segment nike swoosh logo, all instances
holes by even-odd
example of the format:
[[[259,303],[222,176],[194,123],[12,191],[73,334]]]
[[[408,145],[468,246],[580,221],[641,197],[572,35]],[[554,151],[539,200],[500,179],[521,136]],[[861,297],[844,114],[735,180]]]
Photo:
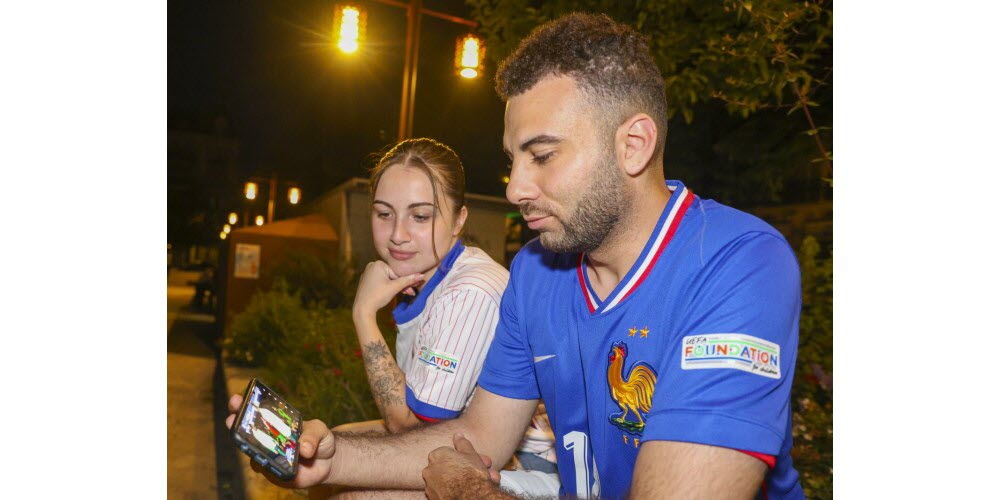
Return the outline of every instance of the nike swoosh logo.
[[[538,363],[545,360],[556,357],[554,356],[556,355],[547,355],[543,356],[537,356],[533,358],[535,363]]]

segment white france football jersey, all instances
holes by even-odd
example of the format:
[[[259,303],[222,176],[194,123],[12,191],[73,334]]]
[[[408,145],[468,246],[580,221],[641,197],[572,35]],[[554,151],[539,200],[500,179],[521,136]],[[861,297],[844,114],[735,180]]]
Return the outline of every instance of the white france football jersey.
[[[499,319],[499,304],[509,277],[508,271],[478,248],[465,246],[459,240],[443,259],[435,273],[412,302],[399,304],[392,312],[398,327],[396,345],[397,361],[406,378],[406,403],[419,418],[431,421],[456,418],[468,403],[475,387]]]

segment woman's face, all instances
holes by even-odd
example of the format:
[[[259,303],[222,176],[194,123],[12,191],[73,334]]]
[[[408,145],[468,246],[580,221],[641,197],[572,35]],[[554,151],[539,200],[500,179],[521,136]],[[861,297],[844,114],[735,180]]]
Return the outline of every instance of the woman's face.
[[[451,201],[439,194],[440,212],[435,218],[432,185],[425,172],[418,168],[396,165],[386,168],[376,189],[372,206],[372,229],[374,244],[379,255],[399,277],[422,272],[426,281],[439,265],[438,255],[442,259],[451,248],[464,222],[464,207],[459,217],[455,217]],[[434,253],[435,244],[438,256]]]

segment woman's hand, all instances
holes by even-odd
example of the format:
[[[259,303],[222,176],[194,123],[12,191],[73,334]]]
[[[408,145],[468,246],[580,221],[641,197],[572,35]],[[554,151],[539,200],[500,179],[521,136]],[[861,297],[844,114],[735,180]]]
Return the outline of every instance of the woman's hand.
[[[402,292],[412,296],[416,294],[414,287],[423,279],[423,275],[418,273],[402,277],[397,276],[384,261],[374,261],[369,263],[360,279],[353,308],[354,315],[373,315],[380,309],[389,303],[394,296]]]

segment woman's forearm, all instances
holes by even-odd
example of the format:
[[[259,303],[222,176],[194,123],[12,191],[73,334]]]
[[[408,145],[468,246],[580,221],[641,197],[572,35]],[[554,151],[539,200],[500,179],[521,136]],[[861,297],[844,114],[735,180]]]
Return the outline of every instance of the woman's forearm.
[[[390,433],[403,432],[421,425],[421,421],[415,416],[406,403],[405,376],[394,359],[382,334],[378,327],[373,314],[356,314],[354,322],[362,352],[366,373],[374,399]]]

